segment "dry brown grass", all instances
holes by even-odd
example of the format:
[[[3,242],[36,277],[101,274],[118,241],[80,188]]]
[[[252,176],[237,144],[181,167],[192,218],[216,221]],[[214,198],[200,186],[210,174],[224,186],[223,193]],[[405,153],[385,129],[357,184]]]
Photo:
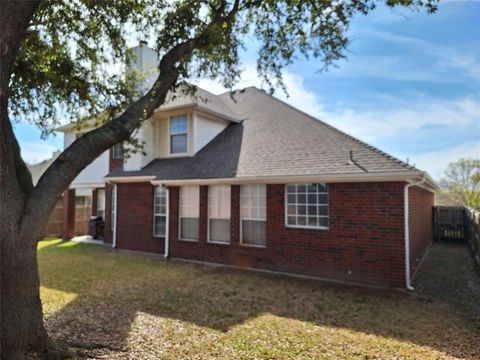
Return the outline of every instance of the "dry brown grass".
[[[56,339],[103,342],[119,350],[90,350],[90,356],[112,359],[402,359],[444,359],[463,358],[474,359],[480,353],[479,330],[446,302],[429,302],[403,294],[353,288],[297,279],[174,262],[168,262],[117,252],[93,245],[45,241],[39,245],[39,259],[42,287],[41,292],[48,330]]]

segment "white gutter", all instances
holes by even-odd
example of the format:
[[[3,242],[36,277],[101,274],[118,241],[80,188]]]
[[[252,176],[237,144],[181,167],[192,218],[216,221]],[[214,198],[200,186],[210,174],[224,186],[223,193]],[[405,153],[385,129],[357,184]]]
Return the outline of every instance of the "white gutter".
[[[414,186],[418,186],[422,184],[426,181],[426,177],[424,175],[420,181],[407,184],[404,189],[404,228],[405,250],[405,275],[406,289],[410,291],[415,291],[411,284],[410,261],[410,248],[409,225],[409,188]]]
[[[406,181],[412,177],[421,178],[425,178],[425,173],[418,171],[400,171],[398,172],[359,173],[330,174],[314,175],[283,175],[261,176],[247,176],[231,178],[188,179],[178,179],[174,180],[158,179],[152,179],[151,182],[154,185],[164,185],[169,186],[186,185],[232,184],[257,183],[280,184],[300,182],[324,182],[328,183],[339,182],[369,182],[392,181]],[[432,183],[431,186],[435,190],[436,184]]]
[[[164,255],[165,258],[168,258],[169,254],[169,221],[170,217],[169,200],[169,190],[170,189],[166,188],[166,221],[165,236]]]
[[[112,238],[112,248],[116,248],[116,240],[117,230],[118,208],[117,204],[118,204],[117,190],[117,186],[118,185],[114,184],[112,192],[112,197],[113,195],[115,199],[114,208],[114,212],[115,214],[113,231]]]

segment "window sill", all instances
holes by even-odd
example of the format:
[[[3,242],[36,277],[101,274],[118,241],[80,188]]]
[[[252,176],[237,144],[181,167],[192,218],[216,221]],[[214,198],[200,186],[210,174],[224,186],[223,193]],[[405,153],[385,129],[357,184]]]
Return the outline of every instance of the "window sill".
[[[232,244],[229,242],[212,241],[207,241],[207,244],[220,245],[228,246]]]
[[[265,245],[259,245],[245,244],[240,242],[240,246],[248,248],[261,249],[266,249],[267,246]]]
[[[166,235],[153,235],[154,238],[159,238],[164,239]]]
[[[178,241],[187,242],[197,243],[200,241],[197,239],[185,239],[179,238],[177,239]]]
[[[285,225],[285,228],[296,229],[313,230],[328,230],[331,228],[327,227],[322,227],[304,226],[299,226],[289,225]]]

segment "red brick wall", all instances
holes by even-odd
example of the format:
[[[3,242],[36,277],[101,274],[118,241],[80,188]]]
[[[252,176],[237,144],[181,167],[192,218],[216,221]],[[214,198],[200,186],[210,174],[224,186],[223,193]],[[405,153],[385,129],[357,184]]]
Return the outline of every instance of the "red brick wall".
[[[153,237],[153,185],[147,182],[144,183],[123,183],[117,185],[117,222],[116,245],[117,248],[157,253],[164,254],[164,238]]]
[[[433,223],[432,219],[433,215],[434,198],[434,194],[431,192],[419,187],[411,187],[409,190],[409,220],[410,252],[410,266],[412,278],[415,273],[421,260],[428,249],[433,240]]]
[[[239,241],[239,186],[232,186],[232,201],[231,218],[232,228],[231,245],[226,245],[207,243],[207,215],[208,187],[204,186],[200,187],[200,242],[187,242],[178,239],[178,188],[170,187],[170,256],[175,257],[297,273],[390,287],[404,287],[404,255],[403,182],[390,182],[388,183],[338,183],[329,185],[330,230],[318,230],[286,228],[284,224],[284,185],[267,185],[267,245],[265,249],[240,246]]]

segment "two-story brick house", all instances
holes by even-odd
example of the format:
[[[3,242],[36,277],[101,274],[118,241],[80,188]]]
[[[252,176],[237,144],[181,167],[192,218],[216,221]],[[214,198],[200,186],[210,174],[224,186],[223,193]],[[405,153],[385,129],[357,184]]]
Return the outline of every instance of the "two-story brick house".
[[[94,199],[93,208],[100,206],[106,222],[104,241],[116,248],[158,253],[168,258],[176,258],[318,277],[387,287],[410,288],[410,282],[432,240],[432,209],[436,185],[426,173],[396,159],[296,109],[256,88],[250,87],[243,90],[216,95],[199,88],[194,95],[180,95],[169,100],[157,110],[136,135],[145,143],[145,154],[139,153],[122,160],[118,146],[95,160],[108,168],[103,177],[90,182],[97,195],[105,190],[103,205]]]

